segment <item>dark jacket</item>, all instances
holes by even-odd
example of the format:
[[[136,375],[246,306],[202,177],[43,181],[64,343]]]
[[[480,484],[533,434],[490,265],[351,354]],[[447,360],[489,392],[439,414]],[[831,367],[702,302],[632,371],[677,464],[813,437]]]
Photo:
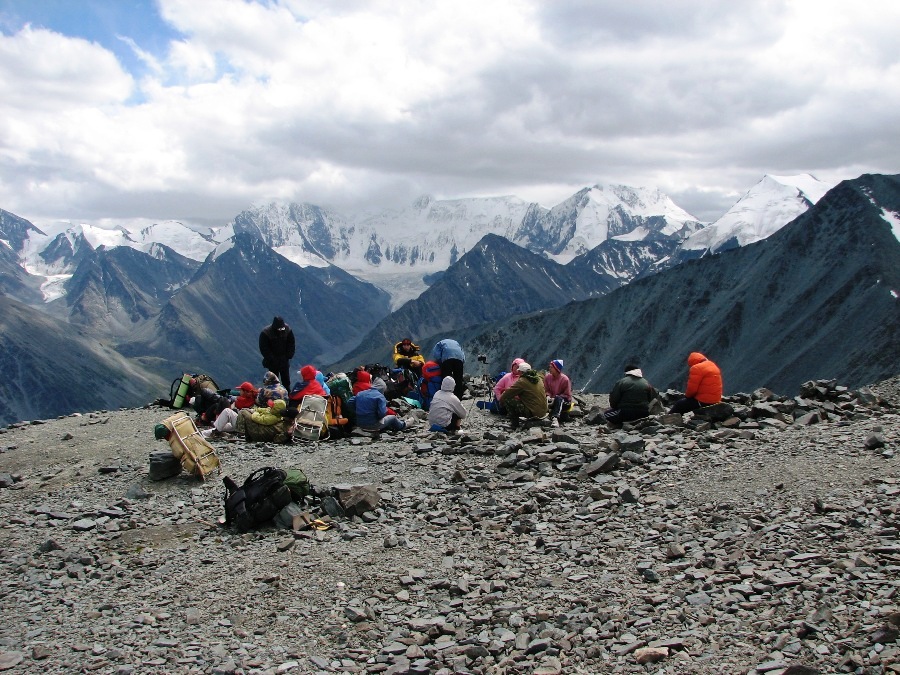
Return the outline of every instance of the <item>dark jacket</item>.
[[[612,409],[629,408],[637,408],[644,409],[648,408],[650,402],[656,395],[656,391],[645,378],[641,376],[639,370],[625,372],[625,376],[615,384],[610,394],[610,405]]]
[[[295,352],[295,339],[291,327],[276,317],[272,324],[262,330],[259,337],[259,349],[263,359],[263,367],[272,370],[278,370],[282,364],[291,360]]]

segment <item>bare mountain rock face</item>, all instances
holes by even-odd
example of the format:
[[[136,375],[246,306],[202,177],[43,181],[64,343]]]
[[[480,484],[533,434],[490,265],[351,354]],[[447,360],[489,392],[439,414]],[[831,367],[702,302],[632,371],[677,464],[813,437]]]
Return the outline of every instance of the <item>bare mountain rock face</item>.
[[[109,346],[99,342],[90,333],[68,325],[7,297],[0,296],[0,391],[0,424],[69,414],[77,410],[117,408],[130,402],[154,400],[169,385],[136,362],[124,358]]]
[[[121,246],[110,249],[101,246],[98,250],[91,250],[81,258],[66,286],[64,300],[71,322],[94,329],[100,334],[130,334],[136,324],[156,316],[160,308],[178,289],[187,284],[200,266],[197,262],[180,255],[168,247],[158,246],[155,255],[151,256],[129,247]]]
[[[173,371],[187,366],[213,375],[218,383],[236,384],[244,380],[259,381],[263,373],[258,350],[258,332],[271,322],[273,316],[281,315],[294,331],[297,349],[293,365],[297,368],[307,362],[323,363],[337,357],[359,341],[369,328],[388,312],[388,298],[385,293],[336,268],[302,268],[280,256],[258,239],[242,233],[235,237],[233,245],[206,260],[188,285],[173,294],[154,320],[143,325],[128,342],[119,346],[123,354],[170,360]]]
[[[356,349],[342,359],[341,363],[345,368],[360,363],[381,362],[389,358],[394,343],[406,336],[433,335],[452,333],[460,329],[563,305],[569,302],[603,294],[616,286],[594,271],[584,271],[565,266],[531,252],[497,235],[487,235],[416,299],[410,301],[378,323]]]
[[[29,673],[111,672],[308,673],[647,673],[695,674],[892,673],[900,659],[900,596],[898,592],[900,493],[900,378],[857,389],[824,379],[799,383],[797,398],[764,389],[728,399],[733,414],[723,420],[661,414],[614,429],[589,422],[606,397],[580,394],[573,418],[554,429],[540,423],[511,430],[507,422],[463,400],[470,411],[459,435],[434,434],[412,424],[403,432],[279,446],[231,437],[212,437],[226,474],[240,482],[260,466],[301,467],[319,493],[357,496],[352,516],[314,500],[296,505],[299,515],[243,533],[219,524],[224,515],[222,477],[148,476],[150,457],[169,445],[155,439],[154,427],[172,411],[156,407],[74,415],[0,430],[0,514],[5,554],[0,561],[0,668]]]
[[[799,382],[832,374],[853,385],[893,375],[900,360],[900,242],[892,228],[891,214],[900,213],[900,176],[867,175],[838,185],[802,216],[763,241],[698,260],[634,282],[607,295],[531,316],[497,323],[486,330],[467,330],[456,335],[470,353],[486,353],[499,364],[519,355],[536,364],[563,357],[575,387],[608,392],[628,360],[639,359],[645,374],[658,387],[683,386],[687,374],[686,357],[692,351],[701,351],[721,366],[727,391],[753,390],[761,385],[788,392]]]

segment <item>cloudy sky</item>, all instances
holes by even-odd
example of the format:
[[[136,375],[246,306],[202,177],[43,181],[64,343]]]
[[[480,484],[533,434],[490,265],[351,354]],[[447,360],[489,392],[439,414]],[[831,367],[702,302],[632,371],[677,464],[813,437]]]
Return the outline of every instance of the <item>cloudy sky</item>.
[[[811,173],[830,183],[869,172],[900,173],[900,3],[895,0],[665,0],[340,0],[0,0],[0,207],[40,224],[61,219],[88,222],[172,219],[219,226],[252,203],[280,200],[307,201],[348,211],[361,205],[404,206],[423,193],[442,198],[512,194],[551,207],[583,187],[602,182],[658,187],[701,220],[714,220],[765,174]]]

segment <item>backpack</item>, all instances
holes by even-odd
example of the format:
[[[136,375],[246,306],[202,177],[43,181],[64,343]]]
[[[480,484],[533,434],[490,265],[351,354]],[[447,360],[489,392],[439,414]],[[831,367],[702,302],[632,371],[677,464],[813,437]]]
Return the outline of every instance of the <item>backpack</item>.
[[[352,395],[352,386],[348,378],[342,374],[340,374],[333,377],[326,382],[330,390],[332,396],[338,396],[344,404]]]
[[[285,484],[286,472],[280,469],[265,466],[251,473],[240,488],[229,476],[222,479],[226,489],[224,501],[226,520],[226,525],[234,525],[241,533],[272,520],[279,511],[292,501],[291,491]]]
[[[441,373],[440,364],[434,361],[427,361],[422,369],[422,377],[419,388],[422,398],[422,405],[423,409],[428,410],[431,400],[436,392],[440,390],[441,382]]]
[[[170,384],[169,406],[176,409],[182,408],[189,397],[198,395],[200,389],[208,389],[213,392],[220,393],[229,393],[218,389],[218,386],[210,376],[203,374],[197,374],[183,373]]]
[[[342,399],[337,395],[327,396],[326,419],[330,437],[338,437],[348,435],[352,426],[348,417],[343,415]]]
[[[292,468],[285,470],[286,476],[284,482],[291,494],[293,502],[301,502],[308,496],[313,495],[313,489],[305,473],[300,468]]]

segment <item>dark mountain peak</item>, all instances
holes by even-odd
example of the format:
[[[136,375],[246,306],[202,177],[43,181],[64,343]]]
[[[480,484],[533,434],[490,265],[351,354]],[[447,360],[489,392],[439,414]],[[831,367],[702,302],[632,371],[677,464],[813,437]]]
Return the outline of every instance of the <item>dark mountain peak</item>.
[[[34,232],[43,235],[43,232],[29,221],[7,211],[0,209],[0,240],[5,240],[16,253],[21,252],[24,242],[28,237],[28,232]]]
[[[67,231],[58,234],[39,254],[42,260],[49,265],[54,265],[69,269],[77,265],[86,256],[91,257],[95,249],[81,232]]]
[[[645,375],[658,387],[683,387],[686,374],[685,358],[690,351],[701,351],[722,366],[727,391],[748,391],[764,385],[777,391],[795,391],[802,381],[834,376],[854,387],[896,375],[900,357],[900,243],[885,212],[900,212],[900,176],[875,176],[842,182],[820,199],[814,207],[765,240],[691,262],[633,282],[603,297],[530,316],[527,321],[511,319],[476,333],[460,331],[467,349],[504,362],[512,354],[527,353],[537,362],[559,354],[560,335],[566,336],[566,366],[575,386],[590,391],[608,391],[626,360],[640,355]]]

